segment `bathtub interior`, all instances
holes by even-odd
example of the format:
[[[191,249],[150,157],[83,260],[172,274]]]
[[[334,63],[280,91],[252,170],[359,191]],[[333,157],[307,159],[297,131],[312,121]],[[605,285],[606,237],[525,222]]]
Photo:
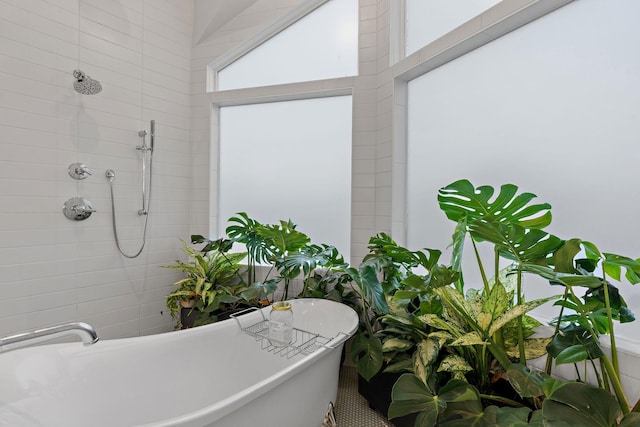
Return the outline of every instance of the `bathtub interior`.
[[[85,426],[88,420],[103,420],[108,426],[145,424],[167,419],[192,418],[189,414],[209,415],[223,408],[228,411],[240,405],[239,401],[252,398],[284,381],[328,350],[322,349],[309,356],[297,355],[289,359],[261,350],[260,344],[240,329],[233,319],[185,331],[135,338],[103,341],[87,347],[79,343],[47,345],[19,350],[0,355],[0,375],[3,379],[0,389],[0,425],[50,426],[52,421],[64,416],[63,424],[69,426]],[[357,315],[348,307],[325,300],[294,300],[294,327],[310,330],[329,338],[353,333],[357,325]],[[260,313],[251,313],[242,317],[242,321],[260,320]],[[102,425],[97,421],[90,425]]]

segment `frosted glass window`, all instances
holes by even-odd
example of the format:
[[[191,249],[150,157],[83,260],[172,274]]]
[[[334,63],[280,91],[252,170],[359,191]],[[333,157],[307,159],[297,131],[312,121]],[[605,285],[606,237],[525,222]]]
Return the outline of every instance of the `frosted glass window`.
[[[314,243],[324,243],[336,246],[347,260],[349,259],[350,237],[352,105],[351,96],[332,97],[220,108],[220,136],[219,235],[224,234],[228,218],[242,211],[262,223],[276,223],[280,220],[291,220],[298,225],[297,229],[309,235]]]
[[[223,90],[343,77],[357,75],[358,41],[358,0],[329,0],[328,2],[223,69],[218,74],[218,89]]]
[[[409,55],[473,18],[501,1],[499,0],[405,0],[406,25],[405,46],[406,55]]]
[[[638,101],[640,97],[640,56],[631,53],[640,51],[640,28],[637,24],[640,8],[638,0],[619,0],[615,7],[598,0],[584,0],[570,4],[414,80],[409,85],[408,123],[407,242],[412,248],[427,247],[446,248],[454,226],[438,208],[436,197],[439,188],[461,178],[467,178],[476,185],[487,184],[495,187],[508,182],[538,195],[537,201],[552,204],[553,221],[548,230],[562,238],[577,237],[594,242],[601,250],[636,257],[640,256],[637,240],[629,236],[640,236],[640,224],[637,220],[640,202],[635,190],[638,180]],[[640,286],[624,286],[622,292],[632,310],[640,311]],[[615,326],[624,336],[640,342],[640,329],[632,323]],[[559,291],[543,283],[539,286],[524,286],[529,298]],[[557,315],[556,307],[537,310],[538,315],[547,318]],[[470,252],[466,260],[475,264]],[[478,270],[470,265],[467,271]],[[596,22],[600,29],[594,32]]]

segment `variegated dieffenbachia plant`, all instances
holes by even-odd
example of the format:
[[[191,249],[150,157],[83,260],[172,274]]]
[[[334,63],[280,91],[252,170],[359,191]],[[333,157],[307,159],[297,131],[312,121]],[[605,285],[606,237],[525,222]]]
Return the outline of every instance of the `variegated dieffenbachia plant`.
[[[502,185],[498,194],[489,186],[474,187],[468,180],[461,180],[441,189],[438,198],[442,210],[456,225],[452,243],[453,253],[450,268],[460,274],[454,285],[429,289],[442,302],[443,312],[422,315],[417,318],[432,329],[430,338],[457,352],[459,367],[450,369],[450,381],[445,384],[433,380],[435,359],[423,356],[423,367],[414,366],[414,373],[402,375],[394,387],[389,417],[418,413],[416,426],[517,425],[572,425],[576,421],[595,426],[638,426],[640,405],[630,408],[620,384],[612,320],[631,321],[635,318],[616,288],[607,280],[625,278],[631,285],[640,282],[640,260],[601,252],[591,243],[577,239],[563,240],[542,230],[551,222],[550,205],[529,203],[537,196],[530,193],[518,194],[518,188],[511,184]],[[564,287],[564,296],[555,304],[561,307],[553,339],[531,340],[528,336],[532,324],[526,313],[546,300],[526,301],[523,288],[523,273],[534,274]],[[528,375],[527,360],[540,355],[545,349],[556,364],[598,360],[603,371],[598,377],[599,388],[576,382],[551,380],[547,374]],[[480,405],[479,398],[500,400],[482,393],[482,380],[465,383],[471,375],[462,373],[470,367],[480,370],[488,364],[494,369],[498,366],[529,407],[515,409]],[[471,240],[482,279],[482,289],[465,293],[462,271],[462,251],[466,240]],[[492,264],[496,279],[488,279],[478,248],[480,244],[491,244],[495,255]],[[599,334],[610,334],[613,361],[600,349]],[[585,288],[587,292],[580,297],[576,288]],[[506,277],[500,267],[507,260]],[[598,267],[601,271],[600,276],[593,274]],[[437,349],[434,345],[423,348]]]

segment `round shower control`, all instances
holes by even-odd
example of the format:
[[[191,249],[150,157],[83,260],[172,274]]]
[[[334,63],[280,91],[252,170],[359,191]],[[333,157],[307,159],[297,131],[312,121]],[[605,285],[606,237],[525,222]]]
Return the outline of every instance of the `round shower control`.
[[[95,212],[90,202],[84,198],[80,197],[73,197],[66,201],[63,206],[63,212],[65,216],[69,219],[78,221],[86,219],[91,216],[92,213]]]
[[[71,177],[78,180],[83,180],[90,176],[91,174],[88,168],[85,164],[81,163],[72,163],[68,168],[68,172]]]

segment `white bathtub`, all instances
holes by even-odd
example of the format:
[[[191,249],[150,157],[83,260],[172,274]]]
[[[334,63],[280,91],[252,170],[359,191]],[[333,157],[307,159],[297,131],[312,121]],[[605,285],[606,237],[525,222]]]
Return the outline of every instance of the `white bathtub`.
[[[316,332],[330,341],[308,355],[300,354],[287,358],[262,349],[261,343],[241,330],[238,323],[232,319],[188,330],[135,338],[100,341],[85,347],[79,342],[31,347],[0,354],[0,426],[22,427],[49,426],[53,427],[186,426],[246,427],[250,426],[305,427],[320,426],[330,401],[335,401],[341,352],[344,341],[356,331],[358,320],[354,311],[343,304],[317,299],[292,300],[295,328]],[[238,317],[244,327],[261,319],[260,311]]]

